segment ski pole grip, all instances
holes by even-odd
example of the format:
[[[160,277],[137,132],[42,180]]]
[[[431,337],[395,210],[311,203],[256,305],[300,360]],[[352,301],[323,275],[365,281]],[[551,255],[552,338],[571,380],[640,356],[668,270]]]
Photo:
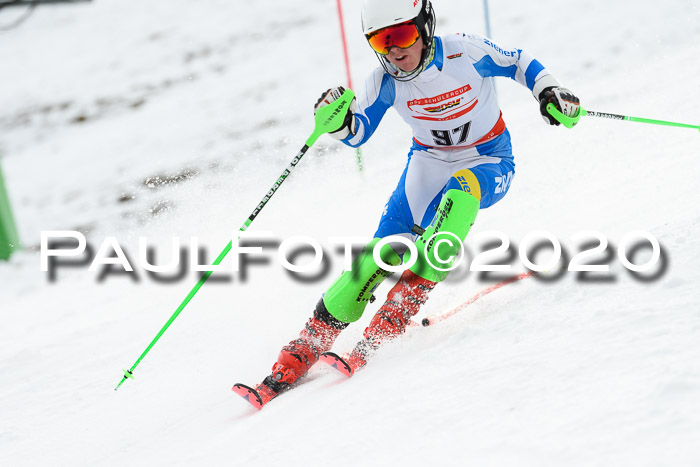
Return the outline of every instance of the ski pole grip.
[[[311,136],[307,139],[306,144],[310,148],[322,134],[336,131],[342,127],[346,114],[355,95],[352,90],[347,89],[340,97],[329,105],[324,106],[318,109],[315,115],[315,129]]]
[[[586,114],[585,110],[581,106],[575,117],[568,117],[558,110],[554,104],[548,103],[546,107],[548,113],[559,122],[568,128],[573,128],[579,121],[581,116]]]

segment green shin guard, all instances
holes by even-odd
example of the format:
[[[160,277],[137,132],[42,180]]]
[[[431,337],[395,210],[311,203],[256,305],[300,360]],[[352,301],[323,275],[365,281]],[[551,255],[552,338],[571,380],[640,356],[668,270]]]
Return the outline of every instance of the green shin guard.
[[[330,314],[336,319],[345,323],[351,323],[357,321],[362,315],[366,306],[370,301],[373,291],[382,283],[384,279],[392,274],[378,266],[373,257],[374,247],[380,239],[375,238],[368,244],[354,261],[351,270],[345,271],[325,293],[323,299],[325,305]],[[401,259],[391,246],[385,244],[380,251],[379,255],[385,264],[395,266],[401,264]]]
[[[435,282],[439,282],[445,279],[449,273],[449,269],[457,259],[460,248],[474,222],[480,206],[480,201],[473,195],[464,191],[453,189],[446,192],[442,199],[433,222],[415,242],[418,251],[416,263],[409,269],[415,274],[425,279]],[[403,259],[408,263],[409,259],[407,256]]]

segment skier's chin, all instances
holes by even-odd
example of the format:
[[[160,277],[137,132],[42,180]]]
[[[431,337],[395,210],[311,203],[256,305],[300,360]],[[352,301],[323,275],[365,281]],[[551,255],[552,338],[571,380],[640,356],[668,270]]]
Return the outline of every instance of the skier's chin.
[[[420,63],[417,65],[411,68],[407,67],[405,63],[403,62],[396,63],[390,61],[391,65],[392,65],[397,69],[404,73],[410,73],[415,71],[418,67]]]
[[[403,67],[399,66],[396,68],[399,68],[402,72],[407,73],[414,72],[416,69],[417,71],[418,66],[416,66],[410,69],[406,69]]]

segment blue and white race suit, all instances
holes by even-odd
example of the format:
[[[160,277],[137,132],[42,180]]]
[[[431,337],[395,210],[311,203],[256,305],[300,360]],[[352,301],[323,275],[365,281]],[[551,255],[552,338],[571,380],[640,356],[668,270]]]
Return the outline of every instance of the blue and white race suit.
[[[415,224],[423,228],[429,225],[444,191],[448,188],[468,189],[465,184],[458,185],[452,177],[456,172],[471,171],[478,182],[480,193],[480,208],[487,208],[501,199],[507,192],[514,174],[514,165],[510,138],[498,104],[490,77],[500,76],[509,77],[531,90],[536,98],[545,87],[560,85],[556,80],[536,59],[519,49],[504,49],[485,37],[474,34],[457,34],[433,38],[433,59],[416,78],[405,82],[394,80],[381,66],[374,70],[358,93],[358,108],[355,114],[356,132],[342,141],[352,147],[360,146],[371,137],[388,109],[393,107],[414,132],[406,167],[384,210],[375,237],[411,233]]]

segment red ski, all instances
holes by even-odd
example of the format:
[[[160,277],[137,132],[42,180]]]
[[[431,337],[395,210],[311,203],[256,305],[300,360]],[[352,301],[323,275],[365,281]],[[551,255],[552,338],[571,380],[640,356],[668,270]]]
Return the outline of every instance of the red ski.
[[[272,399],[279,394],[273,391],[263,384],[258,385],[255,389],[241,383],[233,384],[232,391],[246,400],[254,407],[259,410]]]
[[[345,354],[339,355],[332,352],[325,352],[320,357],[320,361],[335,369],[348,378],[352,376],[356,371],[365,366],[367,362],[366,358],[354,351],[349,354]]]
[[[320,361],[326,364],[335,369],[347,377],[351,377],[354,373],[354,369],[340,356],[332,352],[326,352],[320,356]]]

